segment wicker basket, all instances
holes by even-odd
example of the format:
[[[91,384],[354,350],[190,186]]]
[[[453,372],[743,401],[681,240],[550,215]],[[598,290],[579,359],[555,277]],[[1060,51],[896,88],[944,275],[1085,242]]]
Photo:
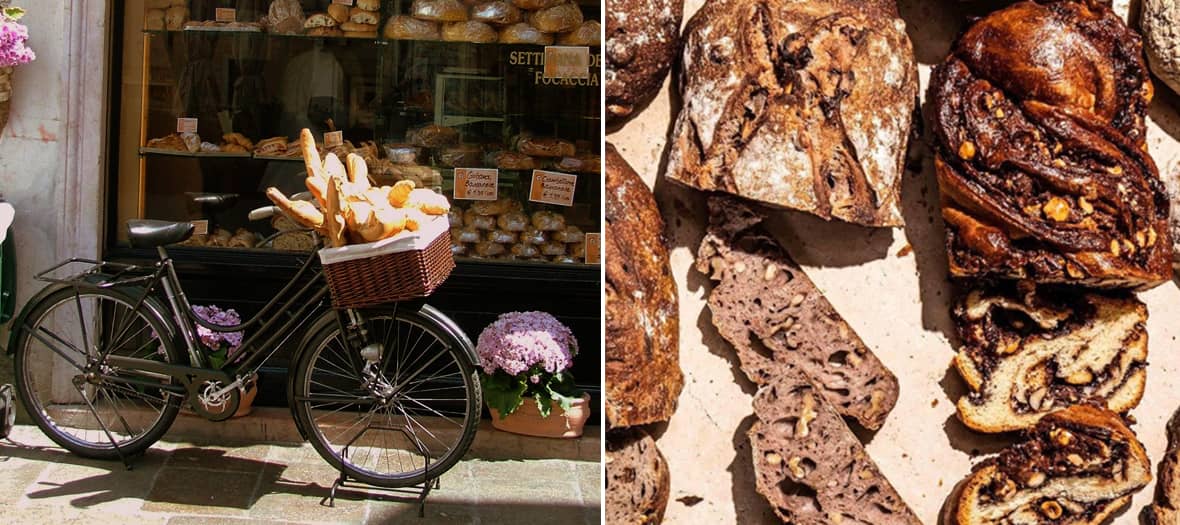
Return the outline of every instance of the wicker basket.
[[[320,255],[334,306],[338,308],[362,308],[427,296],[434,292],[447,278],[455,267],[446,217],[441,217],[441,225],[434,224],[419,231],[416,235],[403,238],[391,243],[381,242],[321,250]]]

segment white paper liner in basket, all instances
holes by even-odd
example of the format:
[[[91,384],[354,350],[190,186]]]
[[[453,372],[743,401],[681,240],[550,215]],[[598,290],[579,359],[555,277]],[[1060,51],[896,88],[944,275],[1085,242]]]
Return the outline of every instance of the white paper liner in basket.
[[[351,245],[335,248],[325,248],[318,251],[322,264],[327,265],[383,255],[424,249],[441,235],[449,235],[449,221],[446,215],[433,217],[422,225],[417,232],[404,231],[392,237],[375,242]]]

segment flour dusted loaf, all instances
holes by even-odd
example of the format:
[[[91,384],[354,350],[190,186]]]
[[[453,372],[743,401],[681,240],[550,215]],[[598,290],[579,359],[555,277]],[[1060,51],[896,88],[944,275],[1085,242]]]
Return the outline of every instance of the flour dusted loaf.
[[[610,431],[607,436],[606,455],[606,523],[613,525],[657,524],[661,522],[669,498],[670,488],[670,475],[666,461],[649,435],[640,429]]]
[[[1156,485],[1156,494],[1153,504],[1144,509],[1144,521],[1150,525],[1175,525],[1180,524],[1180,411],[1176,411],[1167,427],[1167,449],[1159,467],[1159,478]]]
[[[673,129],[667,177],[702,190],[723,191],[776,206],[806,211],[826,219],[834,218],[869,226],[898,226],[903,224],[900,207],[900,184],[918,91],[917,69],[910,42],[892,0],[825,0],[804,2],[788,0],[720,0],[706,3],[687,24],[679,85],[683,103]]]
[[[1153,93],[1139,36],[1102,2],[1023,2],[992,13],[969,27],[953,45],[951,54],[932,74],[929,93],[937,172],[952,276],[1028,279],[1044,283],[1074,283],[1092,287],[1146,289],[1168,280],[1172,274],[1167,195],[1146,145],[1145,112]]]
[[[754,399],[754,411],[758,419],[748,431],[758,492],[766,498],[777,515],[787,523],[810,524],[830,524],[917,525],[921,523],[882,474],[849,427],[817,388],[798,369],[792,368],[760,388]]]
[[[1001,432],[1029,428],[1050,412],[1079,403],[1094,402],[1121,414],[1138,405],[1145,385],[1147,349],[1147,307],[1130,293],[1107,293],[1041,287],[1027,281],[973,287],[956,305],[952,313],[962,344],[954,363],[971,391],[957,402],[959,417],[970,428],[984,432]]]
[[[1172,0],[1144,0],[1142,4],[1141,27],[1145,40],[1145,50],[1152,72],[1174,91],[1180,94],[1180,4]]]
[[[717,283],[707,299],[713,324],[724,338],[736,348],[742,369],[751,380],[761,385],[770,384],[797,370],[809,377],[840,414],[854,418],[865,428],[878,430],[897,401],[898,385],[896,378],[861,340],[801,269],[759,223],[764,219],[739,199],[718,195],[709,198],[710,227],[698,251],[697,269]]]
[[[605,106],[609,125],[616,125],[635,115],[653,99],[661,87],[680,48],[680,28],[683,15],[683,0],[608,0],[606,12],[606,86]]]
[[[1113,513],[1129,503],[1133,495],[1151,480],[1150,464],[1142,446],[1118,415],[1103,409],[1086,405],[1079,405],[1044,416],[1035,427],[1024,432],[1022,440],[979,464],[959,486],[950,509],[948,523],[957,525],[1044,524],[1099,525]]]
[[[615,427],[638,425],[668,420],[675,409],[683,384],[683,377],[679,365],[678,324],[678,299],[670,268],[663,223],[652,192],[609,142],[606,153],[606,233],[605,237],[606,353],[605,360],[607,388],[605,406],[608,425]]]

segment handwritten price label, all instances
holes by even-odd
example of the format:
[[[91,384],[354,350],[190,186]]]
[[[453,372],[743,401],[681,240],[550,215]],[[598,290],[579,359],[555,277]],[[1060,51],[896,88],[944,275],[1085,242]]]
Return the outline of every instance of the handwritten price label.
[[[544,53],[544,66],[543,77],[549,79],[588,79],[590,75],[590,48],[583,46],[546,46]]]
[[[215,20],[218,22],[222,22],[229,23],[236,22],[236,9],[232,8],[215,8]]]
[[[329,132],[324,134],[324,148],[332,148],[343,144],[343,131],[336,131],[334,132]]]
[[[535,202],[565,206],[572,206],[577,177],[576,175],[540,170],[534,170],[531,184],[529,200]]]
[[[198,129],[198,118],[178,118],[176,130],[177,133],[196,133]]]
[[[587,233],[585,236],[585,262],[588,264],[600,264],[601,258],[601,233]]]
[[[493,201],[498,198],[498,169],[472,168],[455,168],[453,197],[458,200],[478,200]]]

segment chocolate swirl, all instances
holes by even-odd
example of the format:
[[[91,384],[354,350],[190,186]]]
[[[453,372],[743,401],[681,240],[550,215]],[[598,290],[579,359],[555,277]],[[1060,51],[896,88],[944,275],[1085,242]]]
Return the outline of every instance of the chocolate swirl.
[[[951,271],[954,276],[1025,278],[1040,282],[1070,282],[1105,288],[1150,288],[1171,278],[1167,196],[1147,147],[1144,114],[1153,93],[1139,39],[1109,8],[1095,1],[1023,1],[994,13],[970,26],[954,44],[950,57],[932,74],[931,93],[936,170],[942,196]]]

